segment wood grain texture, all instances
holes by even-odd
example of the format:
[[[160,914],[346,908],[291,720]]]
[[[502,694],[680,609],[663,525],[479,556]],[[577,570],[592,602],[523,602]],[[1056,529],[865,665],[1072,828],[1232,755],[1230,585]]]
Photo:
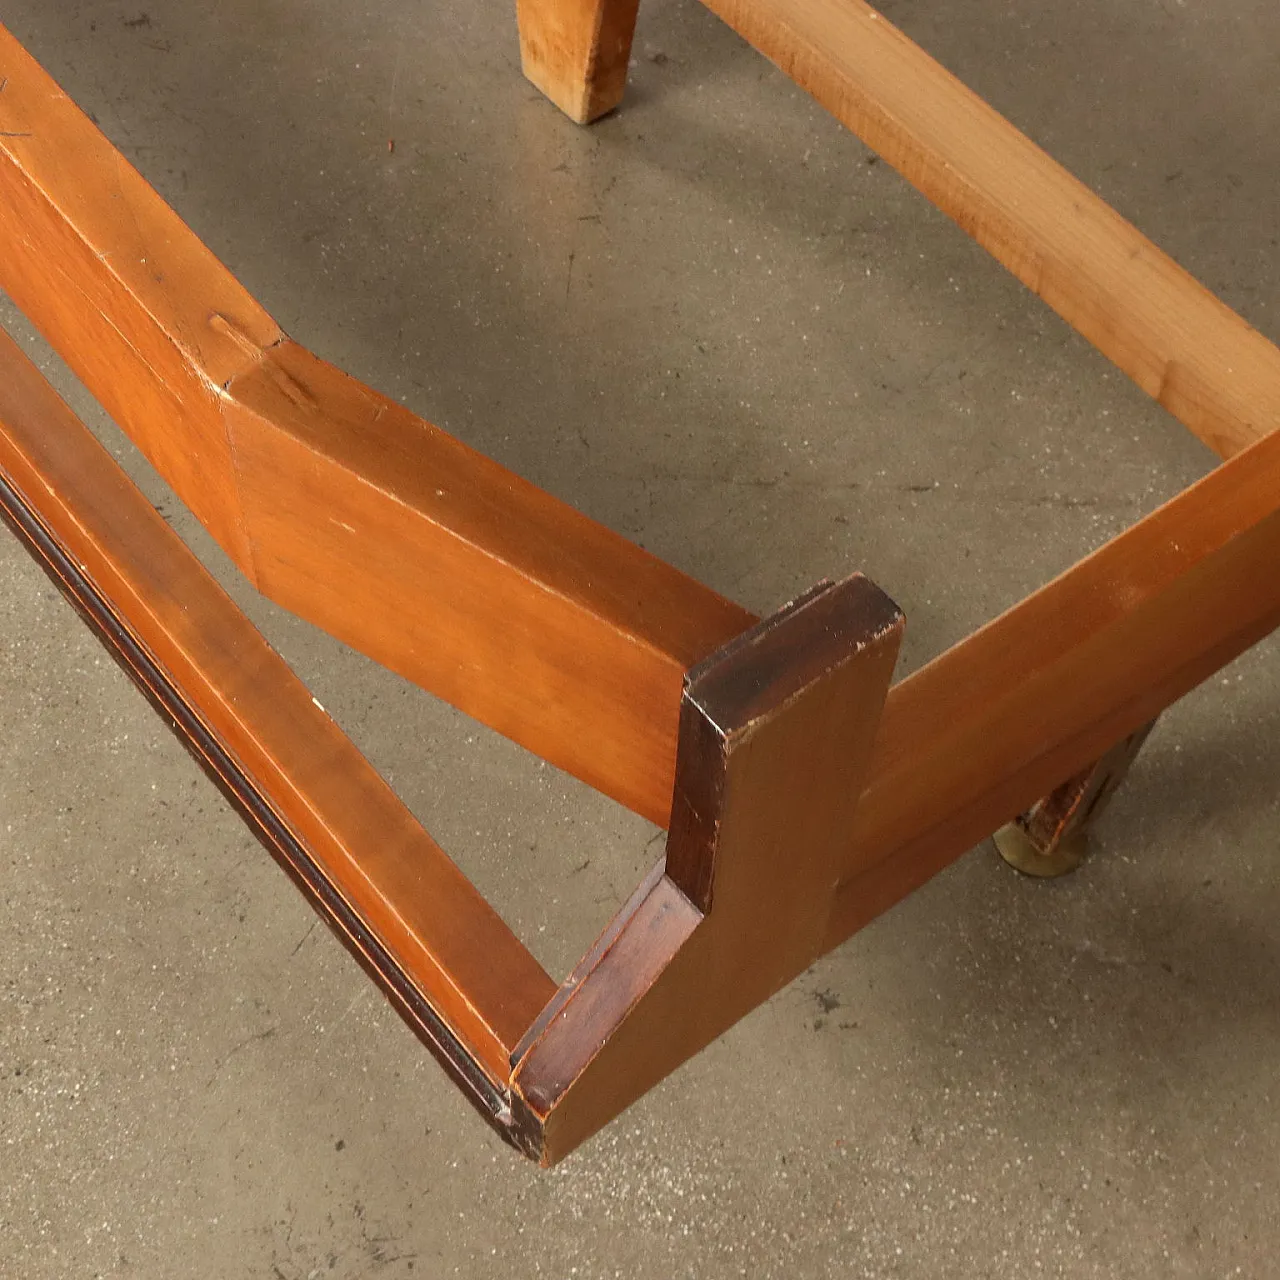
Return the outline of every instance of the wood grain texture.
[[[0,198],[0,282],[254,583],[275,600],[663,826],[669,814],[681,684],[685,670],[755,620],[746,612],[293,344],[7,32],[0,28],[0,131]]]
[[[513,1080],[513,1110],[530,1152],[548,1164],[560,1158],[703,1046],[807,967],[821,952],[839,867],[901,638],[903,619],[892,602],[863,577],[825,585],[768,619],[690,673],[684,697],[674,810],[665,861],[614,921],[519,1048]]]
[[[339,907],[349,909],[498,1089],[506,1084],[509,1054],[556,988],[550,979],[152,507],[7,337],[0,331],[0,478],[35,516],[76,577],[89,585],[149,664],[158,669],[200,726],[203,753],[222,752],[249,781],[264,807],[263,825],[278,825],[318,871]],[[358,945],[368,962],[370,946]]]
[[[251,559],[239,517],[229,448],[221,418],[221,386],[282,335],[275,324],[4,28],[0,27],[0,210],[0,284],[179,493],[232,558],[246,567]]]
[[[226,417],[239,477],[239,496],[263,592],[663,826],[670,808],[680,688],[686,668],[752,620],[746,613],[287,340],[229,386]]]
[[[894,687],[886,704],[866,791],[853,825],[828,945],[834,945],[899,897],[1092,762],[1280,625],[1280,435],[1269,435],[1031,596]]]
[[[1280,425],[1280,350],[1235,314],[1137,230],[862,0],[704,0],[705,4],[867,143],[1131,378],[1218,454],[1228,458]]]
[[[639,0],[516,0],[522,65],[525,76],[576,123],[587,124],[618,106],[624,94]]]

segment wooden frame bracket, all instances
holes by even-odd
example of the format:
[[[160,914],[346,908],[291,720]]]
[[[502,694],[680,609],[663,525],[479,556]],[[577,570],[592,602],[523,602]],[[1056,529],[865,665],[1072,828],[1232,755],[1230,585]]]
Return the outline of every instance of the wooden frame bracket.
[[[749,631],[689,674],[683,699],[675,803],[665,859],[586,957],[516,1051],[513,1082],[518,1118],[530,1152],[550,1164],[818,959],[902,634],[903,620],[895,605],[865,578],[856,578],[819,588]]]
[[[1014,824],[1025,870],[1061,870],[1161,711],[1280,624],[1280,352],[859,0],[708,0],[714,9],[828,106],[1226,460],[1199,482],[908,678],[890,683],[904,621],[896,606],[862,576],[820,586],[764,621],[547,495],[294,344],[10,35],[0,27],[0,283],[257,587],[280,603],[668,830],[667,853],[562,985],[544,971],[12,343],[0,336],[0,511],[492,1125],[525,1153],[551,1164],[812,962],[995,831]],[[519,0],[526,72],[577,120],[608,110],[622,94],[636,0]]]

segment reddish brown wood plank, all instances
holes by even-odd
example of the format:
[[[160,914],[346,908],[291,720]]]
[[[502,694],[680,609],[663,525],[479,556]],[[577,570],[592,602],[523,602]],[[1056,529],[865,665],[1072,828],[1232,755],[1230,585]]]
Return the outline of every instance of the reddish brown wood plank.
[[[784,982],[817,953],[784,945],[809,935],[788,922],[825,919],[819,951],[835,946],[1071,774],[1084,768],[1280,623],[1280,435],[1272,435],[1227,464],[1033,596],[889,691],[856,812],[814,804],[801,815],[785,807],[823,793],[824,769],[841,756],[809,722],[803,741],[764,754],[754,768],[714,749],[736,717],[687,700],[666,873],[652,877],[616,919],[521,1045],[515,1080],[527,1146],[543,1160],[555,1160]],[[790,662],[821,661],[822,643],[810,632],[791,653]],[[791,840],[787,855],[734,861],[758,839],[767,847]],[[776,689],[758,668],[741,686],[771,702]],[[746,638],[728,645],[718,659],[731,670]],[[723,863],[734,892],[710,873]],[[810,856],[832,872],[810,878]],[[755,868],[739,883],[731,870],[740,864]],[[824,812],[833,825],[819,830],[811,822]],[[832,711],[830,689],[814,703]],[[844,714],[845,728],[868,717]]]
[[[251,559],[241,529],[228,444],[221,420],[221,386],[282,335],[275,324],[4,28],[0,29],[0,270],[0,286],[31,319],[236,561],[246,567]]]
[[[735,635],[751,616],[295,345],[285,341],[230,387],[226,417],[237,463],[239,493],[260,586],[268,595],[661,825],[667,822],[674,771],[676,726],[682,676],[710,644]]]
[[[227,749],[340,896],[373,932],[436,1012],[497,1085],[505,1083],[509,1053],[556,988],[514,935],[410,814],[284,663],[7,337],[0,330],[0,472],[174,685],[210,732]]]
[[[896,686],[887,701],[869,779],[843,863],[843,882],[828,943],[833,946],[876,913],[1106,752],[1280,624],[1280,435],[1271,435],[1220,468],[1033,595]]]

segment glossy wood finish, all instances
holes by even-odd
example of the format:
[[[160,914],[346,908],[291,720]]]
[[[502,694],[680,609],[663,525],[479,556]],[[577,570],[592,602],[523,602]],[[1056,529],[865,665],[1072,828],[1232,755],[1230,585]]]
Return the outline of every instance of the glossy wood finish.
[[[869,778],[843,865],[841,890],[828,941],[832,946],[1115,745],[1280,625],[1280,435],[1275,433],[1233,459],[1039,591],[896,686],[888,698]]]
[[[221,419],[221,388],[282,336],[275,324],[4,28],[0,31],[0,286],[31,319],[237,563],[247,567],[252,559],[239,516],[229,447]]]
[[[807,967],[821,952],[840,864],[899,647],[904,621],[892,602],[863,577],[821,587],[756,627],[691,673],[684,692],[676,797],[663,874],[656,870],[585,959],[521,1047],[513,1079],[515,1115],[531,1153],[547,1164],[560,1158],[664,1076]]]
[[[522,65],[525,76],[575,122],[586,124],[616,107],[623,98],[639,0],[516,0]]]
[[[254,583],[271,597],[655,822],[666,825],[670,807],[681,683],[685,670],[754,621],[753,616],[292,343],[10,35],[0,28],[0,131],[0,282]]]
[[[0,509],[489,1119],[544,1163],[558,1159],[774,990],[1006,821],[1066,795],[1068,824],[1102,791],[1097,761],[1280,622],[1280,450],[1274,350],[866,7],[855,0],[717,0],[713,2],[1212,445],[1233,458],[1191,489],[941,657],[889,690],[903,620],[884,594],[860,577],[820,588],[762,623],[294,345],[3,30],[0,34],[0,277],[1,281],[245,571],[266,593],[669,829],[667,854],[558,990],[146,502],[7,340],[0,340]]]
[[[487,1081],[487,1109],[496,1121],[513,1046],[556,989],[551,980],[151,506],[8,338],[0,330],[0,480],[8,513],[58,582],[84,612],[262,834],[306,884],[313,898],[380,978],[400,1008],[455,1072],[473,1070],[463,1082],[472,1094]]]
[[[1154,716],[1280,624],[1280,433],[1261,441],[1041,590],[889,691],[869,756],[858,743],[834,751],[821,728],[806,722],[799,741],[744,777],[741,794],[755,797],[745,828],[766,845],[784,831],[795,835],[795,856],[766,859],[782,881],[755,870],[742,894],[716,921],[720,884],[708,868],[732,868],[731,751],[713,768],[718,730],[737,723],[733,711],[700,712],[697,680],[686,694],[676,801],[664,875],[653,875],[615,920],[522,1045],[514,1082],[525,1146],[545,1162],[559,1158],[746,1011],[820,953],[836,946],[1070,776],[1117,751],[1131,753]],[[796,950],[774,970],[770,931],[792,939],[788,887],[793,868],[808,910],[825,921],[816,951]],[[823,769],[846,756],[859,759],[857,773],[868,781],[854,810],[852,784],[835,785]],[[836,880],[807,880],[802,850],[813,850]],[[767,674],[746,677],[767,699],[775,692]],[[819,677],[813,694],[817,705],[834,696]],[[733,644],[717,659],[731,672],[738,658]],[[809,633],[797,651],[818,652],[823,642]],[[808,824],[786,805],[802,799]],[[787,769],[796,760],[808,769],[801,779]],[[753,633],[788,622],[785,614]],[[785,734],[790,703],[777,722]]]
[[[225,420],[237,468],[238,492],[258,585],[266,594],[662,826],[669,815],[681,681],[686,668],[751,623],[747,613],[286,340],[228,386]]]

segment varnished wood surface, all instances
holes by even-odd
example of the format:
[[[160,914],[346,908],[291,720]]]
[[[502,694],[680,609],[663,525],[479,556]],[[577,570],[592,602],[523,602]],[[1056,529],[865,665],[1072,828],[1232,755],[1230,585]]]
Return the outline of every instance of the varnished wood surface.
[[[266,593],[654,820],[671,824],[668,859],[644,884],[559,991],[74,419],[6,345],[0,348],[0,472],[110,608],[234,768],[333,893],[328,912],[366,926],[499,1099],[513,1059],[520,1141],[540,1159],[555,1160],[809,963],[1280,623],[1280,437],[1275,435],[1275,350],[857,0],[714,0],[847,121],[1222,454],[1247,452],[885,695],[902,624],[895,611],[840,612],[851,599],[884,601],[868,584],[819,591],[743,636],[752,617],[294,345],[5,32],[0,44],[0,279],[245,571]],[[386,968],[341,921],[355,948],[385,980]]]
[[[651,877],[596,944],[521,1049],[513,1079],[513,1110],[531,1152],[548,1164],[562,1157],[665,1075],[803,970],[821,953],[834,886],[901,639],[903,620],[893,603],[868,580],[858,577],[822,586],[767,620],[691,672],[684,697],[676,795],[664,871]]]
[[[704,0],[705,4],[860,137],[1146,391],[1220,455],[1228,458],[1280,425],[1280,352],[1137,230],[862,0]]]
[[[0,282],[244,571],[266,594],[659,824],[669,815],[682,673],[755,620],[750,614],[291,343],[190,231],[7,32],[0,28],[0,133]]]
[[[664,875],[652,877],[614,921],[518,1050],[515,1109],[527,1149],[546,1162],[559,1158],[824,951],[836,946],[1060,783],[1101,756],[1280,624],[1280,433],[1259,442],[1013,609],[890,690],[878,718],[869,683],[859,710],[846,709],[821,677],[824,649],[819,635],[787,629],[789,609],[727,647],[695,674],[685,700],[675,802]],[[780,734],[773,750],[733,757],[734,725],[756,712]],[[811,707],[782,691],[777,681],[809,664],[816,677]],[[827,713],[874,733],[874,741],[834,737]],[[846,759],[867,782],[863,790],[847,774],[839,786],[829,770]],[[842,631],[828,622],[815,629],[829,643]]]
[[[282,335],[275,324],[4,28],[0,27],[0,283],[238,564],[247,565],[251,558],[241,527],[227,441],[221,421],[221,387]]]
[[[266,594],[662,826],[669,814],[681,680],[687,667],[751,622],[750,615],[287,340],[229,385],[225,419],[237,468],[240,501],[258,583]]]
[[[1280,625],[1280,437],[1277,433],[1230,461],[1006,613],[894,687],[886,705],[866,793],[855,820],[828,944],[835,945],[902,894],[948,863],[1107,751]]]
[[[508,1055],[556,987],[491,908],[410,814],[284,663],[9,339],[0,330],[0,475],[38,520],[44,535],[63,551],[70,569],[103,601],[117,625],[178,695],[204,735],[195,746],[208,760],[221,751],[248,780],[263,808],[256,820],[274,832],[276,823],[314,866],[338,900],[332,914],[369,962],[373,948],[360,942],[341,908],[349,908],[498,1089],[506,1083]]]

